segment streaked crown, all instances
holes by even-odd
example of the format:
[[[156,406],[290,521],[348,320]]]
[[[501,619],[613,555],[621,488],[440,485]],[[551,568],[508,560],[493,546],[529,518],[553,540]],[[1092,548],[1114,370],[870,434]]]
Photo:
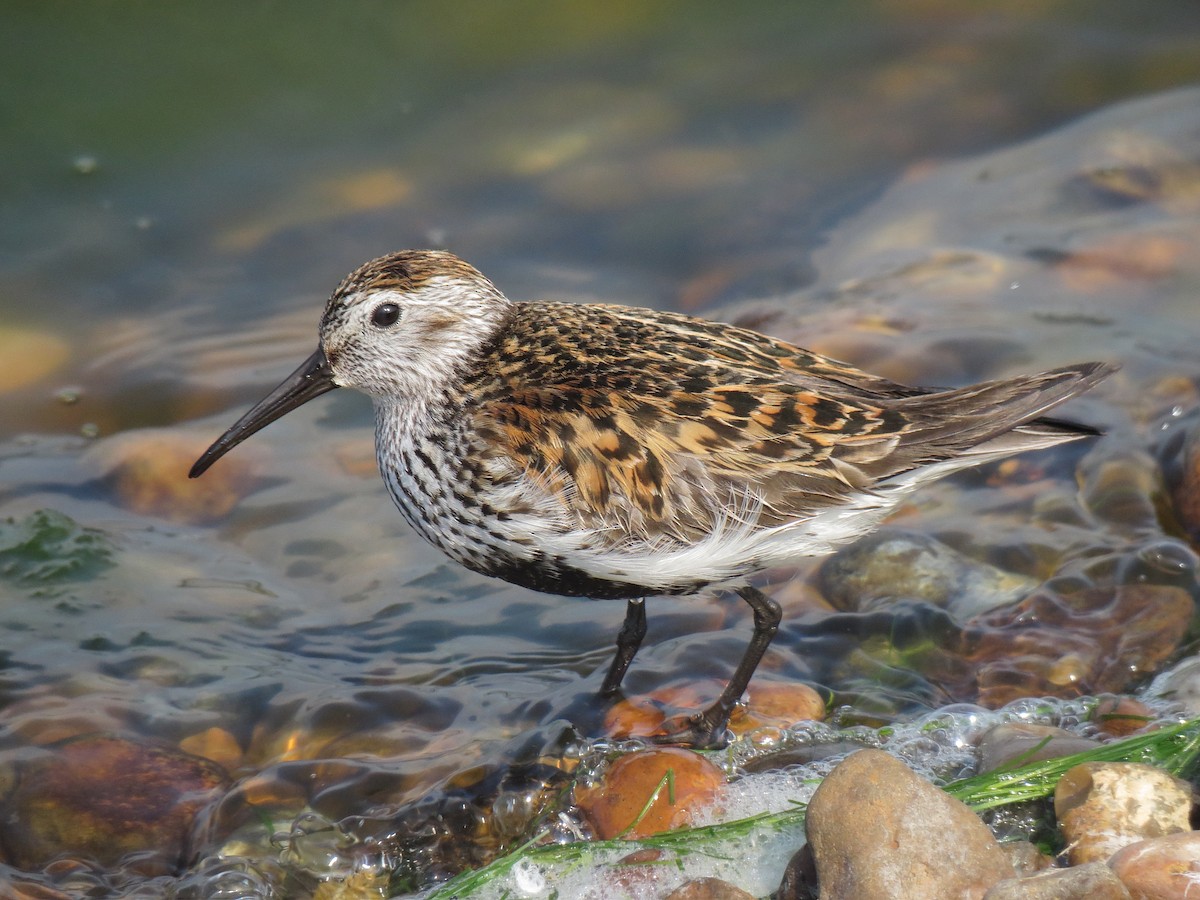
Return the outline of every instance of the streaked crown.
[[[383,402],[403,402],[440,391],[490,341],[509,313],[510,303],[483,274],[449,252],[406,249],[372,260],[348,275],[330,297],[320,325],[321,342],[338,385],[360,389]]]

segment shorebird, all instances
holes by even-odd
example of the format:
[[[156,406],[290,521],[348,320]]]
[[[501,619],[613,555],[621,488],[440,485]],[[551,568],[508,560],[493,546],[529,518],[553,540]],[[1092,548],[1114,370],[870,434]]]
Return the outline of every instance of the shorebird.
[[[359,389],[375,401],[377,463],[393,500],[416,532],[468,569],[551,594],[627,600],[626,614],[600,694],[614,696],[646,633],[644,597],[690,594],[711,588],[734,590],[753,610],[754,631],[745,653],[719,698],[701,713],[673,720],[655,740],[701,747],[722,746],[729,717],[779,626],[781,607],[746,580],[755,573],[803,556],[822,555],[865,534],[917,486],[968,466],[1098,433],[1090,428],[1044,417],[1047,412],[1108,376],[1116,367],[1097,361],[949,390],[910,388],[750,330],[673,313],[612,305],[509,301],[480,271],[448,252],[405,250],[372,260],[351,273],[332,294],[320,323],[318,350],[211,445],[189,472],[196,478],[235,445],[302,404],[339,386]]]

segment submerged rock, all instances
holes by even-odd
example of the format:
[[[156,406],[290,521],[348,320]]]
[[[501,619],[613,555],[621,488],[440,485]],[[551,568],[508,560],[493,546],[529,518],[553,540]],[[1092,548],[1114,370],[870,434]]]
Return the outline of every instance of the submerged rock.
[[[1200,547],[1200,410],[1194,409],[1184,415],[1182,406],[1174,409],[1160,426],[1165,432],[1157,450],[1157,458],[1162,469],[1173,512],[1194,547]]]
[[[1126,737],[1145,728],[1155,721],[1156,715],[1146,704],[1132,697],[1126,696],[1113,696],[1101,698],[1092,714],[1092,720],[1102,733],[1116,737]]]
[[[1099,746],[1097,742],[1071,733],[1061,728],[1025,723],[1005,723],[989,729],[979,741],[980,772],[991,772],[1008,766],[1022,765],[1091,750]]]
[[[185,476],[195,459],[204,448],[204,444],[193,437],[164,431],[142,430],[127,433],[105,440],[89,456],[92,466],[103,473],[103,481],[116,504],[133,512],[178,523],[201,524],[222,519],[250,492],[256,482],[250,464],[239,458],[232,458],[204,479],[191,479]]]
[[[154,746],[114,736],[91,736],[65,742],[32,761],[17,765],[12,788],[0,807],[0,837],[9,863],[19,868],[36,869],[63,855],[83,857],[110,867],[137,855],[131,866],[149,876],[177,872],[187,860],[189,836],[197,816],[222,793],[229,781],[225,771],[214,763],[168,747]]]
[[[934,538],[918,533],[889,529],[870,536],[836,553],[821,566],[820,574],[823,593],[840,610],[865,612],[892,605],[898,600],[918,600],[943,608],[960,621],[1018,601],[1037,586],[1037,581],[969,558]]]
[[[826,711],[826,701],[813,687],[800,683],[752,680],[742,701],[736,706],[728,724],[729,730],[737,737],[761,728],[784,729],[799,722],[824,719]],[[699,712],[719,694],[720,684],[701,682],[665,687],[643,695],[624,699],[612,706],[606,714],[604,724],[606,734],[618,738],[651,736],[663,732],[663,726],[672,715]]]
[[[971,664],[980,704],[995,708],[1029,695],[1069,697],[1126,690],[1136,678],[1157,670],[1184,638],[1196,606],[1192,594],[1182,587],[1166,584],[1134,583],[1117,585],[1081,584],[1064,579],[1048,583],[1015,606],[976,620],[964,633],[964,658]]]
[[[662,747],[640,751],[618,758],[609,768],[598,785],[577,792],[577,803],[602,839],[621,837],[637,838],[680,827],[689,823],[696,808],[709,802],[725,779],[721,770],[700,754],[677,748]]]

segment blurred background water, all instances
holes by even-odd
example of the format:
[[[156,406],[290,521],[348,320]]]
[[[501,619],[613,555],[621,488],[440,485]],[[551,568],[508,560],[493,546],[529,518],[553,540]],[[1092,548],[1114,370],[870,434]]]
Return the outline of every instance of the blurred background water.
[[[209,832],[188,830],[178,859],[209,853],[244,825],[256,789],[279,822],[312,808],[328,821],[406,811],[423,798],[439,804],[577,738],[597,734],[602,711],[592,705],[622,613],[620,605],[557,599],[474,576],[443,560],[406,529],[374,473],[369,402],[341,391],[275,424],[195,484],[184,475],[196,453],[312,350],[323,299],[349,269],[402,246],[445,246],[476,264],[509,295],[617,302],[734,317],[904,381],[947,384],[1090,357],[1122,360],[1132,373],[1117,393],[1082,408],[1132,459],[1155,448],[1132,434],[1165,409],[1186,418],[1196,375],[1195,144],[1184,143],[1175,183],[1063,177],[1067,192],[1049,197],[1016,166],[984,200],[963,199],[985,176],[953,166],[1124,100],[1200,81],[1200,6],[1057,0],[1020,4],[895,0],[847,3],[589,2],[257,2],[211,4],[8,2],[0,13],[0,684],[0,750],[12,768],[63,740],[98,733],[165,742],[219,763],[222,802]],[[810,680],[883,718],[961,698],[964,664],[916,665],[935,622],[903,617],[921,639],[861,665],[836,628],[787,628],[765,669],[780,678]],[[750,632],[741,604],[708,599],[652,602],[649,641],[628,682],[643,691],[683,677],[726,678]],[[1062,531],[1041,546],[999,524],[984,538],[970,530],[981,511],[1003,518],[1012,496],[987,493],[987,475],[932,491],[912,516],[960,550],[990,542],[989,559],[1040,583],[1049,557],[1083,541]],[[1032,170],[1084,171],[1086,145],[1161,175],[1175,141],[1196,141],[1195,120],[1164,114],[1128,145],[1071,138],[1021,157]],[[1125,268],[1090,264],[1067,239],[1100,213],[1149,198],[1181,227],[1160,243],[1124,245]],[[854,267],[872,250],[947,247],[972,230],[987,253],[933,256],[898,280]],[[94,852],[97,886],[177,878],[182,863],[144,867]],[[1022,258],[1056,269],[1058,296],[1014,291],[1004,258],[1016,242]],[[816,624],[812,571],[773,575],[791,609]],[[1150,512],[1139,537],[1157,570],[1192,570],[1184,543],[1162,551]],[[457,859],[410,865],[414,885],[487,855],[486,840]],[[1043,463],[1067,497],[1085,447]],[[8,835],[5,850],[15,867],[40,872],[46,856]],[[906,186],[942,177],[915,201]]]

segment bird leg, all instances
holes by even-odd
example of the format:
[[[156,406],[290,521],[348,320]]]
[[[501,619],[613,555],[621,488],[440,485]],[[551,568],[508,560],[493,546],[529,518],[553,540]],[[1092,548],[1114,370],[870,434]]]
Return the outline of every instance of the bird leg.
[[[628,599],[625,618],[616,640],[617,649],[608,672],[599,692],[601,697],[611,697],[617,693],[624,676],[638,650],[647,631],[647,626],[644,599]]]
[[[731,712],[745,691],[749,681],[776,632],[783,615],[779,604],[752,586],[747,585],[736,591],[751,607],[754,615],[754,632],[747,648],[733,675],[715,703],[701,713],[685,719],[678,728],[652,738],[655,743],[688,745],[698,749],[716,749],[725,745],[725,732]]]

